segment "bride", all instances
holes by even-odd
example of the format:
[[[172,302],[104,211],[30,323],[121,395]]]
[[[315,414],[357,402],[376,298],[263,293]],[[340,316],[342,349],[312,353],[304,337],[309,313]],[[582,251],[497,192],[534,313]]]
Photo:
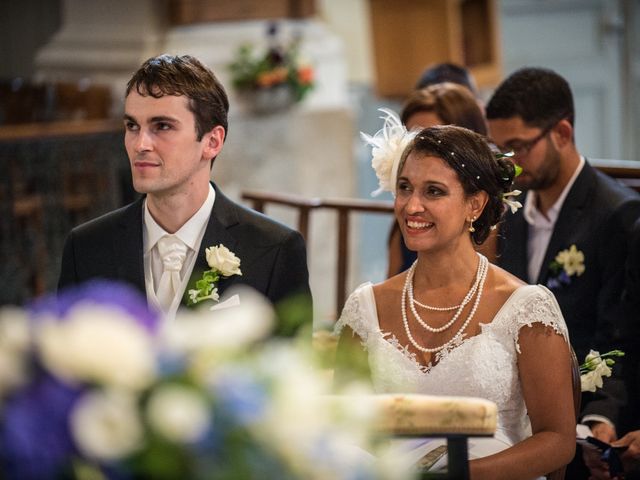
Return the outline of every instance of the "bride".
[[[543,286],[524,285],[520,280],[496,266],[474,250],[474,244],[481,244],[506,209],[505,203],[517,208],[510,193],[516,169],[509,159],[496,159],[482,136],[458,126],[431,127],[418,132],[406,132],[392,112],[388,112],[385,128],[374,137],[365,137],[373,146],[373,163],[382,188],[395,192],[395,214],[407,246],[419,254],[411,269],[377,285],[363,284],[350,295],[335,329],[340,338],[335,378],[345,375],[354,358],[340,362],[351,343],[360,343],[375,391],[382,393],[415,393],[481,397],[494,401],[498,407],[498,427],[494,438],[474,440],[470,448],[471,479],[512,479],[538,478],[570,462],[575,452],[575,416],[572,398],[569,340],[566,326],[553,294]]]

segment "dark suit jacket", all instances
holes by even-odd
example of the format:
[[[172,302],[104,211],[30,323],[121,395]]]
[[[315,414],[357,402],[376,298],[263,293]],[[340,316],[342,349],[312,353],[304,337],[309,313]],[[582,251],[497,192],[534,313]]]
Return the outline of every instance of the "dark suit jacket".
[[[560,251],[568,248],[573,244],[584,253],[585,271],[580,277],[571,277],[571,284],[552,289],[557,299],[568,327],[571,342],[581,363],[590,348],[602,353],[621,346],[620,330],[625,312],[621,304],[621,297],[624,286],[624,267],[627,254],[628,236],[634,222],[640,215],[640,195],[591,167],[587,161],[568,194],[560,212],[537,279],[528,279],[527,268],[527,249],[528,227],[522,209],[512,216],[509,212],[501,229],[498,264],[528,283],[547,284],[550,274],[549,265]],[[593,394],[583,394],[583,414],[603,414],[617,423],[622,401],[626,402],[626,394],[619,383],[608,379],[604,384],[608,387]]]
[[[626,280],[624,304],[627,309],[627,313],[623,327],[623,339],[622,348],[626,352],[624,377],[629,395],[628,407],[625,412],[627,423],[622,425],[622,431],[640,430],[640,350],[638,346],[640,342],[640,217],[636,222],[629,243],[629,254],[626,269]],[[640,478],[640,471],[637,476]]]
[[[286,334],[294,332],[302,321],[311,322],[311,298],[304,240],[299,233],[261,214],[232,202],[214,185],[216,196],[212,212],[194,266],[192,277],[200,276],[203,271],[209,269],[205,255],[205,248],[222,243],[234,253],[241,261],[242,276],[234,276],[221,280],[218,285],[220,296],[232,285],[245,283],[263,294],[277,306],[284,300],[295,296],[301,299],[301,309],[295,313],[296,319],[282,319],[277,333]],[[115,280],[131,284],[146,296],[143,257],[143,198],[131,204],[74,228],[66,240],[62,260],[58,289],[96,278]]]

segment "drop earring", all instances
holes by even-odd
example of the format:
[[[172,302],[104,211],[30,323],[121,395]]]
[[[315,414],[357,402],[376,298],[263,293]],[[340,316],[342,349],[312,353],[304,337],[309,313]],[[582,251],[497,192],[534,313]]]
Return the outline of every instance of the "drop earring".
[[[470,224],[468,228],[468,231],[471,233],[475,232],[475,227],[474,229],[473,223],[476,219],[476,217],[472,217],[470,221]]]

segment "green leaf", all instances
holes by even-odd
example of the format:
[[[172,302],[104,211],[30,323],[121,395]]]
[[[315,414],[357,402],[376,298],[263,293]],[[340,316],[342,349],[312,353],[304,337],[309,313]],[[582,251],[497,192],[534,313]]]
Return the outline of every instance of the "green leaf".
[[[515,171],[515,177],[518,177],[523,171],[522,167],[517,164],[514,163]]]

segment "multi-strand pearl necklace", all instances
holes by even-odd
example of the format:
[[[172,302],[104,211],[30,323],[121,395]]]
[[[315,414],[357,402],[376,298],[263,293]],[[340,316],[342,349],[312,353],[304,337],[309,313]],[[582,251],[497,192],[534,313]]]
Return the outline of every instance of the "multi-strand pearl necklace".
[[[401,299],[401,311],[403,323],[407,336],[414,347],[419,350],[426,353],[432,353],[439,352],[455,342],[462,337],[462,334],[473,318],[478,307],[481,297],[488,270],[488,262],[487,258],[478,253],[479,259],[479,263],[475,281],[461,303],[453,307],[433,307],[419,303],[414,299],[413,292],[413,281],[417,260],[416,260],[407,273]],[[460,316],[464,308],[470,301],[476,293],[474,304],[465,321],[453,337],[441,346],[429,348],[418,344],[411,333],[409,326],[407,315],[406,300],[408,297],[411,311],[418,322],[425,330],[435,333],[444,331],[451,327]],[[444,325],[440,327],[432,327],[425,322],[420,316],[415,308],[415,304],[430,310],[439,311],[449,311],[457,309],[452,319]]]

